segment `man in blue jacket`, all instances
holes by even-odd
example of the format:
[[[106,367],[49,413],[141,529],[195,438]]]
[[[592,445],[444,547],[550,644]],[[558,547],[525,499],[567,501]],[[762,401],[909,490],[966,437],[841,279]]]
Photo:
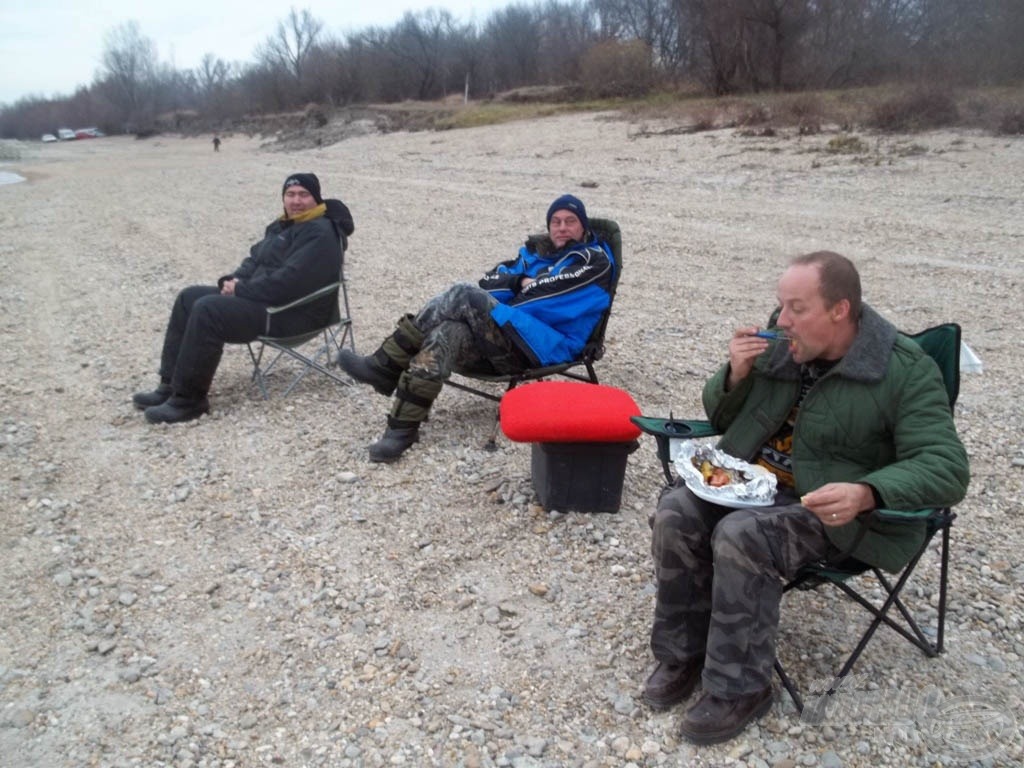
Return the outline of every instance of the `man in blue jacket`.
[[[547,210],[547,236],[529,239],[514,259],[498,264],[475,285],[458,283],[427,302],[418,314],[401,317],[395,330],[371,356],[360,356],[343,349],[337,362],[355,380],[372,385],[383,396],[395,395],[383,438],[369,447],[369,459],[376,462],[395,462],[418,438],[419,426],[453,370],[470,370],[502,375],[573,360],[579,355],[611,300],[610,292],[616,268],[610,246],[592,233],[584,203],[572,195],[562,195]]]
[[[165,335],[159,373],[161,382],[154,391],[133,394],[133,406],[144,411],[146,420],[152,423],[172,423],[193,420],[210,410],[207,395],[226,343],[247,343],[267,332],[267,308],[292,302],[338,280],[342,256],[342,240],[354,231],[352,216],[341,200],[322,200],[319,179],[312,173],[289,174],[281,190],[284,214],[267,226],[263,239],[251,247],[250,254],[233,273],[219,278],[217,286],[197,285],[183,289],[175,301]],[[276,315],[269,330],[275,335],[297,335],[327,324],[337,299],[331,295]]]

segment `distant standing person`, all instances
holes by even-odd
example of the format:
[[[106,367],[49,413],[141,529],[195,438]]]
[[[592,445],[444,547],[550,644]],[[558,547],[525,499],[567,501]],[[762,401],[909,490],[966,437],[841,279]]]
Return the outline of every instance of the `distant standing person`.
[[[219,148],[221,143],[220,137],[215,135],[212,140],[214,149],[215,152],[219,152]]]

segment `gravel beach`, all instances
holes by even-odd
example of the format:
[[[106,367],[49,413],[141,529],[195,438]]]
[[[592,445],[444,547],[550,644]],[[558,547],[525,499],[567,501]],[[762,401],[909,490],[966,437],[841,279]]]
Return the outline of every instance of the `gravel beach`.
[[[960,130],[831,141],[846,134],[744,136],[731,129],[689,135],[601,112],[441,133],[365,135],[313,150],[291,151],[230,135],[214,155],[208,137],[115,138],[7,148],[5,169],[28,180],[0,187],[0,764],[11,768],[101,766],[224,768],[259,766],[710,766],[858,768],[881,766],[1018,766],[1024,759],[1024,534],[1013,522],[1024,497],[1024,140]],[[542,226],[547,203],[565,191],[581,196],[591,215],[617,218],[623,229],[624,268],[599,378],[630,392],[647,415],[701,416],[700,386],[723,360],[734,327],[763,322],[774,306],[775,282],[791,255],[824,248],[849,255],[861,269],[866,300],[905,331],[957,320],[984,370],[963,376],[956,419],[972,463],[972,484],[954,527],[946,654],[930,660],[886,628],[880,630],[824,724],[804,723],[781,691],[769,714],[731,743],[696,749],[676,735],[680,710],[655,714],[640,702],[641,685],[654,664],[647,643],[654,598],[648,522],[663,479],[649,437],[629,458],[620,513],[591,515],[542,509],[532,495],[529,446],[499,437],[496,452],[483,449],[497,414],[494,404],[446,387],[416,445],[394,466],[368,464],[365,447],[382,432],[388,403],[371,389],[309,376],[288,398],[262,399],[251,384],[245,347],[228,347],[211,393],[212,413],[189,425],[150,427],[130,405],[131,392],[152,385],[168,309],[181,286],[211,282],[236,266],[280,209],[280,185],[289,172],[309,170],[350,206],[357,225],[346,261],[358,351],[370,352],[400,317],[455,280],[474,280]],[[832,590],[785,597],[778,654],[805,688],[826,683],[865,623],[862,611]],[[907,589],[935,615],[938,561],[933,551]]]

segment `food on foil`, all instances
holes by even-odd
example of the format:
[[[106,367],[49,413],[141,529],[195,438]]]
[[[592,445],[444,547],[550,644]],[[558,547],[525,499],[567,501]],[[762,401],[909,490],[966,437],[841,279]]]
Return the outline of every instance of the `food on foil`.
[[[710,486],[715,487],[721,487],[736,482],[744,482],[751,478],[740,471],[728,469],[712,464],[710,460],[706,459],[701,460],[695,456],[691,461],[695,467],[697,467],[705,483]]]
[[[725,505],[736,503],[744,505],[767,505],[774,501],[777,483],[776,476],[763,467],[747,463],[713,447],[712,445],[691,440],[675,444],[673,457],[676,470],[692,491],[703,498]]]

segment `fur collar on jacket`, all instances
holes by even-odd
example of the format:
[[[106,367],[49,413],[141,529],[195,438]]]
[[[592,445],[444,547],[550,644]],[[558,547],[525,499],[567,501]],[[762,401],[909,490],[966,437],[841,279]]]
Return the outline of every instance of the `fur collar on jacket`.
[[[863,304],[857,335],[846,354],[833,369],[831,373],[853,380],[869,383],[881,380],[887,371],[892,349],[897,339],[898,331],[895,326],[867,305]],[[768,374],[774,377],[788,379],[799,379],[799,366],[793,361],[786,344],[777,344],[770,350],[764,367]]]

